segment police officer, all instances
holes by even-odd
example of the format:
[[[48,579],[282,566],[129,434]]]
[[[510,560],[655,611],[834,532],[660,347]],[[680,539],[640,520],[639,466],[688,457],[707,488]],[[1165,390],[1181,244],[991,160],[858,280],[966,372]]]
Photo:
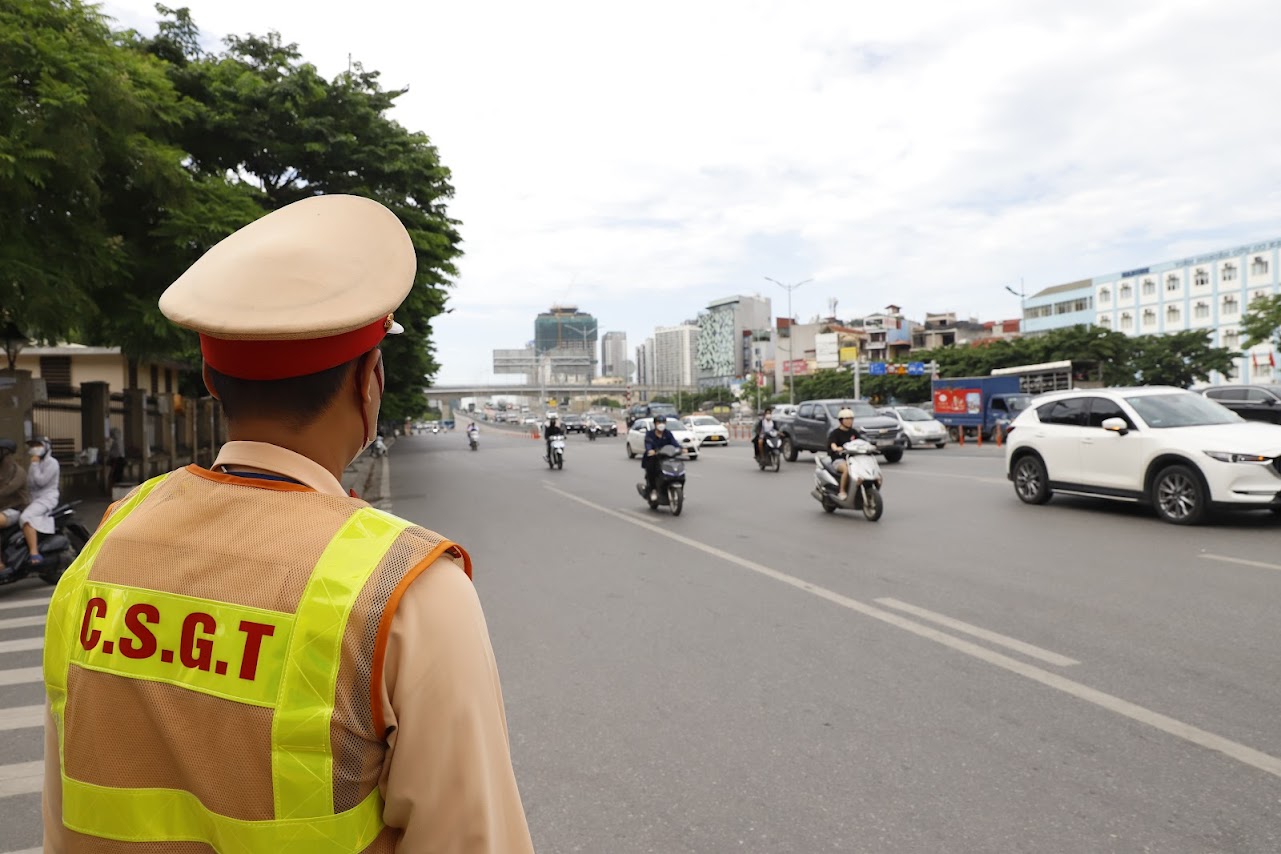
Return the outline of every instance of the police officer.
[[[46,726],[44,823],[46,851],[206,850],[256,852],[532,852],[532,847],[513,771],[497,669],[466,552],[447,538],[370,507],[340,487],[341,473],[374,439],[383,388],[382,338],[401,331],[392,314],[412,288],[417,259],[409,235],[394,214],[378,203],[349,195],[308,198],[265,216],[217,244],[163,294],[159,307],[171,321],[199,332],[206,385],[225,410],[231,438],[208,470],[192,466],[149,481],[112,507],[78,561],[65,573],[50,604],[43,665],[51,718]]]

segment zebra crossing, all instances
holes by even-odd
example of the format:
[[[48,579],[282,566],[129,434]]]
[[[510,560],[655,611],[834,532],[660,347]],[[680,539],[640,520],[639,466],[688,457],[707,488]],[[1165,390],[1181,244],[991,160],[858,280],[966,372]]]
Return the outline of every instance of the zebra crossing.
[[[0,854],[36,854],[42,850],[41,795],[44,775],[43,748],[45,708],[41,659],[45,619],[52,588],[35,579],[0,588]]]

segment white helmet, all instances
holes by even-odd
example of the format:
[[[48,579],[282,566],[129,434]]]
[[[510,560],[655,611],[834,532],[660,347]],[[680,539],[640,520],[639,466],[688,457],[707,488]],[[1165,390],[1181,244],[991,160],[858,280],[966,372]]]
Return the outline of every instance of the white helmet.
[[[838,420],[852,419],[855,417],[854,412],[848,408],[844,408],[839,411],[838,416]]]
[[[549,414],[548,418],[550,422],[555,423],[558,419],[558,414],[553,412]]]

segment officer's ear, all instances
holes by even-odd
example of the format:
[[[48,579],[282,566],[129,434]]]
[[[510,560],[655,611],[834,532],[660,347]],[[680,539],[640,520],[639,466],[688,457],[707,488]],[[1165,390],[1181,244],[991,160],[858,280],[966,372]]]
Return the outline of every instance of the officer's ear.
[[[219,394],[211,377],[209,365],[206,363],[202,363],[202,379],[207,390],[214,399],[221,399]]]
[[[373,400],[375,391],[381,399],[384,384],[382,360],[380,349],[373,349],[359,358],[354,373],[356,384],[356,389],[362,403],[368,403]]]

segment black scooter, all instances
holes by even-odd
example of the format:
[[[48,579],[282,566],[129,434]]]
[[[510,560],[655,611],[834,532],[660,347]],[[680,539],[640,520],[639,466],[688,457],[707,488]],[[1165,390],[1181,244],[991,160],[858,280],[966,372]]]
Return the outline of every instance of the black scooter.
[[[78,521],[74,509],[82,502],[76,501],[59,505],[51,513],[55,523],[54,534],[38,534],[38,548],[44,563],[32,564],[21,525],[13,525],[0,530],[0,547],[4,555],[5,569],[0,572],[0,585],[9,584],[35,575],[50,585],[56,585],[61,576],[78,556],[90,537],[88,530]]]
[[[782,438],[776,430],[772,430],[763,437],[762,442],[763,447],[756,452],[756,460],[761,471],[771,469],[775,472],[779,472],[781,467],[782,450]]]
[[[644,481],[637,485],[638,492],[647,502],[652,510],[656,510],[661,506],[669,506],[673,516],[679,516],[683,509],[685,480],[685,462],[677,458],[682,455],[683,450],[667,445],[656,451],[659,458],[659,471],[655,479],[655,489],[657,493],[657,499],[651,499]]]

